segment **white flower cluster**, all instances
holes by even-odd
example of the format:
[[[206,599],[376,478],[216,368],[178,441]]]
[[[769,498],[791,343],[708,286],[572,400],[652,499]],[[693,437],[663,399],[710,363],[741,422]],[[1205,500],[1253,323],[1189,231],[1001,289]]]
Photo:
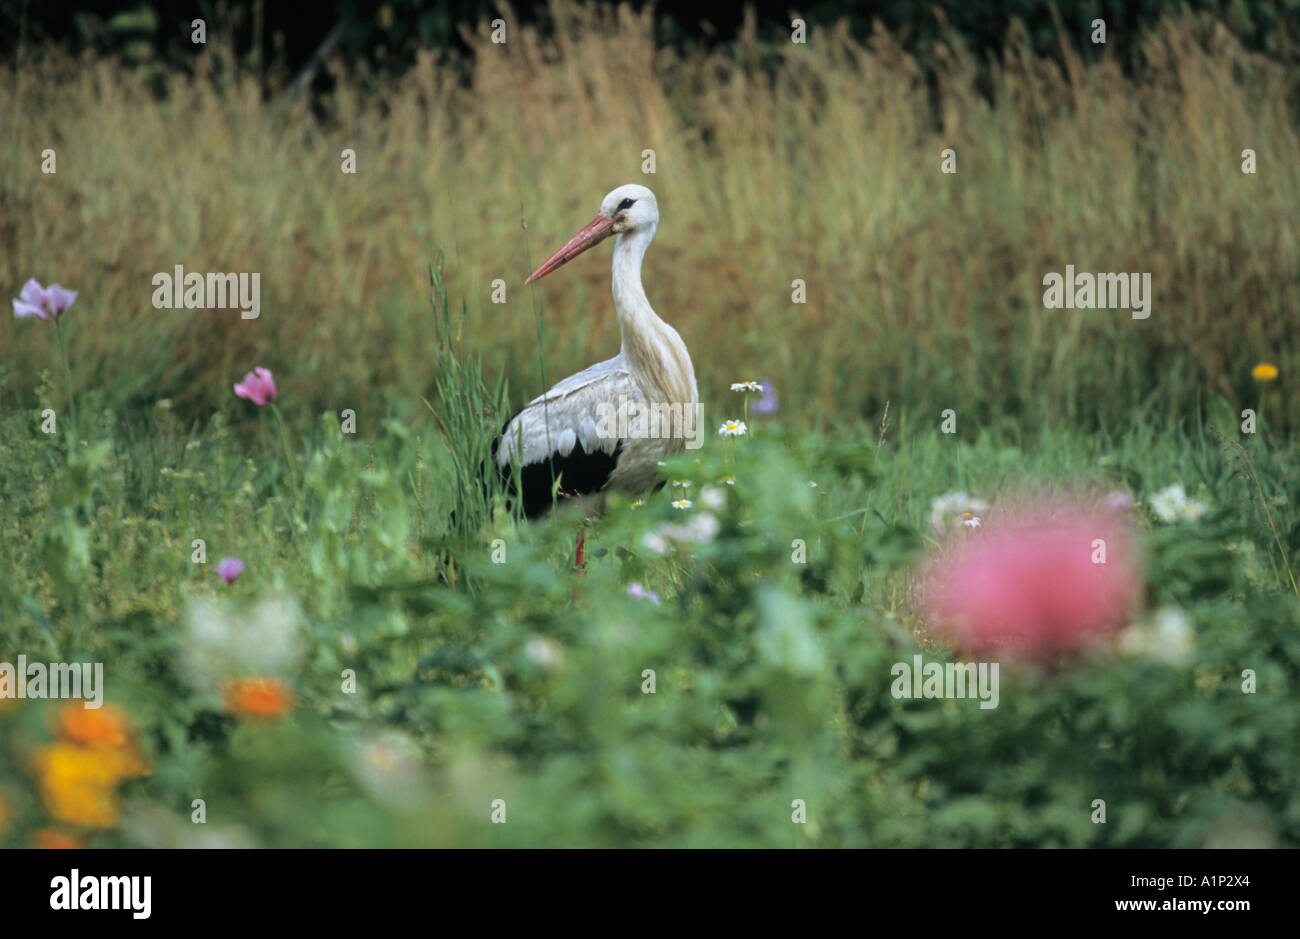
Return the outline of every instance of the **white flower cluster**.
[[[187,634],[182,653],[182,666],[187,677],[196,688],[215,690],[224,679],[231,677],[277,675],[292,671],[302,656],[301,628],[302,616],[295,600],[275,594],[259,600],[251,609],[244,611],[223,608],[201,599],[192,602],[188,613]]]
[[[672,550],[675,544],[706,543],[713,540],[719,529],[719,524],[715,516],[707,512],[694,514],[686,523],[681,525],[666,523],[660,524],[655,531],[645,534],[641,543],[648,549],[657,554],[666,555]]]
[[[1119,640],[1119,648],[1127,654],[1172,665],[1182,664],[1188,660],[1195,645],[1196,635],[1188,615],[1177,607],[1163,607],[1157,611],[1149,622],[1135,624],[1122,633]]]
[[[988,510],[988,503],[984,500],[972,497],[964,491],[953,491],[936,498],[932,501],[929,522],[938,534],[942,534],[959,526],[975,528],[980,527],[982,514]]]
[[[1172,523],[1183,521],[1195,521],[1201,518],[1207,510],[1207,506],[1203,501],[1189,500],[1182,484],[1174,484],[1158,492],[1151,497],[1150,506],[1154,514],[1163,522]]]

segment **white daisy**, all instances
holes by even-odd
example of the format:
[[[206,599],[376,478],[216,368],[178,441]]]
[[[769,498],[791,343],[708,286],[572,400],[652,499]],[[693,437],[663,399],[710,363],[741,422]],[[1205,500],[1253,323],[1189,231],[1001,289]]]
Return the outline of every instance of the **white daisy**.
[[[759,392],[763,391],[760,383],[756,381],[745,381],[747,382],[731,383],[730,390],[734,392],[744,392],[748,391]]]
[[[745,423],[737,420],[728,420],[722,424],[718,431],[719,435],[726,436],[744,436],[747,432],[747,427]]]
[[[962,525],[969,527],[979,527],[981,514],[988,510],[988,503],[981,499],[975,498],[963,491],[953,491],[937,497],[932,501],[929,522],[938,534],[943,534],[950,529]],[[975,520],[974,526],[968,523]]]
[[[672,506],[680,510],[689,509],[693,504],[691,500],[683,498],[672,502]]]

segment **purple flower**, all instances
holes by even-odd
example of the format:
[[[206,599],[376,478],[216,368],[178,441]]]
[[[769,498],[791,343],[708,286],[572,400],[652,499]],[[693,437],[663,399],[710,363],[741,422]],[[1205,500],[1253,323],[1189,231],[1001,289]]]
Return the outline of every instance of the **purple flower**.
[[[1112,492],[1106,497],[1105,502],[1106,507],[1112,511],[1117,512],[1122,512],[1133,508],[1134,504],[1133,494],[1126,490],[1118,490]]]
[[[627,591],[628,596],[635,598],[646,599],[657,605],[660,604],[660,599],[657,593],[646,590],[642,584],[638,582],[634,582],[628,586]]]
[[[779,404],[778,399],[774,396],[771,382],[765,378],[761,383],[762,393],[762,398],[752,406],[752,410],[754,414],[761,415],[769,415],[774,413],[778,410]]]
[[[12,300],[15,318],[35,317],[47,320],[57,319],[76,300],[77,292],[68,290],[56,284],[44,289],[37,280],[32,277],[24,286],[18,299]]]
[[[277,390],[272,374],[268,369],[257,367],[254,371],[247,374],[242,382],[234,386],[234,390],[237,396],[250,400],[260,406],[264,406],[277,399]]]
[[[237,579],[244,569],[244,563],[241,559],[231,556],[227,556],[220,561],[216,568],[216,572],[226,584],[231,584]]]

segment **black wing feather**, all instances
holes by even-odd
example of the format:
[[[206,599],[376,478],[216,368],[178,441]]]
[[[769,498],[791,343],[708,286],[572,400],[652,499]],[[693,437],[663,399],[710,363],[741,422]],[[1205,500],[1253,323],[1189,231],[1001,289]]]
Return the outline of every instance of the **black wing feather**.
[[[555,480],[559,479],[558,498],[589,495],[599,491],[605,486],[613,472],[623,448],[623,444],[620,440],[611,454],[599,449],[589,454],[578,441],[567,456],[552,452],[548,460],[535,461],[520,468],[519,488],[522,496],[524,516],[534,518],[548,513],[552,507],[552,496]],[[492,463],[505,483],[509,498],[513,500],[516,490],[512,466],[500,467],[496,458],[500,440],[499,434],[492,445]],[[502,435],[519,411],[503,424]]]

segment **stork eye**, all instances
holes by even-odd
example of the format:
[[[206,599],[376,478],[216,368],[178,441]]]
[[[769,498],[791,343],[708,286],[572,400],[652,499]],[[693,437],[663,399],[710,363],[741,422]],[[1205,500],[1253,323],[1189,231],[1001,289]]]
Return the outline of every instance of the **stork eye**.
[[[636,200],[629,198],[625,198],[619,205],[617,209],[619,212],[630,208]]]

